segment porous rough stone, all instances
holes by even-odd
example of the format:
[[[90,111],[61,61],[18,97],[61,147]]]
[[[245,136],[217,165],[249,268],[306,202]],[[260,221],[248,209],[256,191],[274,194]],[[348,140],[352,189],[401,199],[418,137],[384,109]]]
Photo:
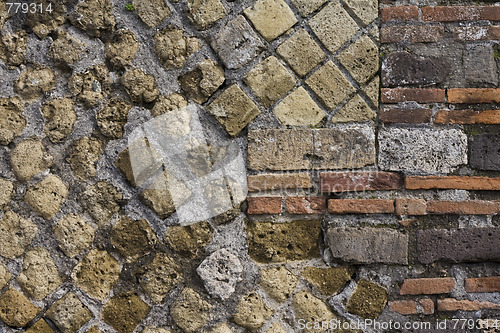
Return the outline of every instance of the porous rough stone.
[[[293,12],[284,0],[258,0],[256,3],[244,10],[244,13],[252,23],[256,29],[268,42],[273,40],[287,31],[298,22]]]
[[[136,55],[139,49],[139,43],[137,38],[135,34],[131,31],[127,29],[119,29],[113,33],[112,37],[105,45],[105,54],[106,58],[114,68],[122,68],[128,65],[132,62]],[[146,3],[148,1],[139,1],[142,3]]]
[[[170,333],[172,332],[166,329],[162,328],[147,327],[140,333]]]
[[[500,171],[500,152],[498,148],[500,145],[500,135],[482,134],[484,135],[474,135],[469,138],[470,152],[470,163],[471,167],[481,170],[487,170]]]
[[[28,329],[24,332],[29,333],[54,333],[53,329],[49,326],[45,320],[41,319],[40,319]]]
[[[174,260],[168,255],[164,253],[157,253],[152,262],[148,265],[140,269],[137,273],[138,280],[142,288],[154,303],[161,303],[163,299],[170,291],[170,290],[182,280],[182,274],[180,268]]]
[[[336,319],[335,315],[331,312],[327,305],[324,302],[307,291],[301,291],[294,295],[292,301],[292,306],[295,312],[296,320],[302,320],[306,323],[312,323],[314,326],[317,322],[320,326],[322,322],[328,322],[333,319]],[[310,329],[306,328],[302,331],[307,332],[322,332],[326,329],[321,329],[321,325],[318,329],[312,328]]]
[[[493,45],[482,45],[466,44],[466,49],[463,54],[464,70],[466,80],[468,84],[472,86],[490,84],[497,86],[499,81],[497,70],[497,63],[495,60],[497,57],[493,48]]]
[[[187,107],[188,104],[185,98],[181,95],[177,93],[173,93],[167,96],[160,96],[156,101],[154,106],[151,110],[151,114],[155,117],[159,116],[168,112],[178,110]]]
[[[252,90],[266,108],[270,106],[282,97],[295,86],[296,81],[293,77],[275,56],[270,56],[256,66],[244,77],[244,81]]]
[[[318,288],[323,294],[328,296],[333,295],[338,293],[346,286],[347,282],[351,280],[351,278],[355,271],[352,267],[332,267],[326,268],[310,267],[306,267],[302,272],[302,274],[307,280]]]
[[[5,206],[9,204],[12,198],[12,196],[14,192],[14,188],[13,183],[5,179],[1,178],[0,179],[0,209],[4,208]]]
[[[212,113],[223,126],[230,135],[234,136],[241,132],[254,118],[260,114],[260,111],[253,101],[246,95],[236,83],[227,89],[212,102],[209,107],[209,112]]]
[[[97,299],[102,300],[106,299],[114,285],[118,281],[120,272],[120,266],[117,260],[115,259],[105,251],[100,251],[96,249],[93,249],[76,265],[72,273],[72,278],[76,285],[91,296]]]
[[[187,0],[187,15],[188,17],[198,30],[205,30],[222,18],[226,15],[226,10],[221,1],[217,0]]]
[[[41,181],[28,189],[25,196],[25,200],[36,213],[47,219],[51,219],[57,213],[64,202],[68,194],[68,188],[58,176],[53,175],[49,175]]]
[[[62,297],[62,298],[58,300],[50,307],[46,313],[46,315],[62,332],[69,333],[78,331],[86,322],[92,318],[92,313],[79,299],[73,292],[69,292]]]
[[[368,37],[364,35],[357,40],[342,52],[338,57],[338,59],[343,66],[347,69],[355,80],[361,84],[365,83],[379,70],[379,54],[377,45]]]
[[[107,67],[102,64],[87,69],[82,72],[74,74],[68,81],[68,87],[70,92],[75,96],[77,96],[78,101],[89,107],[93,107],[101,100],[105,99],[110,94],[112,82]]]
[[[24,109],[22,101],[17,97],[10,98],[0,98],[0,144],[5,145],[9,144],[16,137],[21,134],[26,125],[26,119],[22,113]]]
[[[310,259],[319,256],[319,249],[318,244],[321,231],[320,221],[314,220],[301,220],[284,223],[258,222],[250,222],[247,227],[248,249],[250,256],[255,260],[262,263],[277,262],[281,262]]]
[[[35,237],[38,231],[37,225],[25,219],[14,212],[7,210],[0,221],[0,245],[0,255],[6,258],[12,259],[21,255],[27,246],[29,246],[32,241]]]
[[[363,89],[365,93],[372,103],[378,108],[379,106],[379,101],[380,93],[379,95],[380,78],[379,76],[375,76],[368,84],[363,87]]]
[[[0,59],[4,61],[7,65],[14,66],[18,66],[25,62],[26,44],[28,39],[25,30],[21,30],[17,32],[12,34],[5,34],[1,36],[0,43]]]
[[[314,101],[303,87],[299,87],[287,96],[274,108],[273,112],[282,124],[293,126],[316,126],[325,116],[325,114]]]
[[[184,36],[184,30],[168,28],[159,31],[154,38],[155,48],[155,52],[164,67],[168,70],[182,67],[190,56],[200,49],[201,45],[198,39],[195,37]]]
[[[76,27],[84,31],[91,36],[96,37],[101,37],[105,32],[113,29],[116,23],[112,10],[112,4],[110,0],[81,0],[77,5],[69,17],[72,24]]]
[[[175,251],[183,256],[193,258],[197,256],[200,249],[212,240],[212,231],[209,224],[206,222],[201,222],[185,226],[172,226],[166,231],[164,239],[170,246]]]
[[[96,176],[97,171],[96,164],[102,151],[102,144],[97,138],[89,137],[84,137],[76,141],[75,141],[71,148],[71,152],[67,160],[76,176],[82,180]]]
[[[237,256],[225,249],[221,249],[213,253],[204,260],[196,270],[196,271],[203,281],[206,290],[213,296],[218,297],[222,300],[229,298],[235,290],[235,286],[241,279],[241,275],[243,271],[243,267]]]
[[[7,325],[15,327],[25,327],[36,315],[41,309],[32,304],[24,295],[13,289],[9,289],[0,296],[0,317]]]
[[[104,307],[102,311],[102,316],[103,320],[119,332],[126,333],[132,333],[139,324],[146,316],[149,313],[150,307],[136,295],[131,295],[129,296],[121,296],[113,297]]]
[[[414,173],[448,173],[454,170],[457,166],[467,163],[467,137],[463,132],[458,129],[404,128],[385,128],[380,130],[378,134],[379,148],[379,154],[378,158],[379,166],[382,170],[403,171]]]
[[[233,318],[234,322],[241,326],[250,330],[255,330],[260,328],[265,322],[273,313],[273,311],[261,298],[256,292],[251,292],[241,298],[236,309],[236,312]]]
[[[52,11],[43,10],[42,12],[38,11],[32,12],[30,11],[28,12],[26,21],[27,25],[31,27],[33,31],[39,38],[43,39],[51,33],[58,29],[60,26],[66,22],[67,9],[64,3],[68,1],[66,1],[54,3],[53,1],[49,0],[37,0],[37,5],[45,9],[51,4]]]
[[[358,18],[362,21],[363,25],[368,25],[378,17],[378,4],[379,4],[378,0],[345,0],[346,5],[351,9]]]
[[[260,279],[260,284],[264,290],[269,295],[278,302],[282,303],[286,301],[292,294],[296,287],[299,277],[292,273],[285,266],[281,266],[277,268],[276,267],[262,268],[260,271],[261,278]]]
[[[149,224],[146,219],[134,220],[128,217],[122,217],[112,228],[110,234],[110,239],[111,243],[118,251],[121,255],[125,257],[128,262],[134,261],[152,251],[155,245],[159,241],[155,233]]]
[[[356,94],[352,99],[343,106],[341,108],[332,118],[332,123],[358,122],[373,120],[377,117],[377,113],[371,109],[367,103],[363,100],[359,94]]]
[[[152,28],[158,25],[166,18],[171,14],[171,11],[167,4],[164,0],[134,0],[132,3],[136,11],[140,18],[148,27]]]
[[[12,275],[9,270],[4,264],[0,262],[0,290],[2,289],[8,284],[12,277]]]
[[[41,97],[47,92],[53,89],[55,82],[55,76],[53,71],[47,67],[38,65],[34,65],[27,68],[14,82],[14,91],[26,101],[30,103]]]
[[[91,246],[94,239],[95,229],[84,221],[78,214],[70,214],[61,218],[57,224],[53,228],[54,235],[58,241],[59,246],[68,257],[75,257],[83,251]]]
[[[17,278],[18,283],[29,296],[38,301],[40,301],[55,290],[62,282],[59,272],[54,262],[51,258],[50,252],[44,248],[40,247],[37,247],[26,252],[23,262],[23,269]]]
[[[146,74],[143,70],[136,68],[129,70],[121,77],[120,82],[124,86],[132,101],[139,103],[150,103],[154,101],[159,95],[159,91],[156,85],[155,78],[151,75]]]
[[[197,292],[190,288],[185,288],[177,299],[173,303],[170,310],[170,314],[175,323],[186,333],[194,333],[207,324],[210,319],[212,306],[204,300],[201,297]]]
[[[61,99],[54,99],[43,105],[41,111],[46,121],[45,124],[44,131],[52,143],[58,142],[67,137],[72,132],[74,124],[77,118],[76,112],[74,110],[74,105],[72,100],[68,98]]]
[[[179,77],[179,81],[182,88],[186,93],[189,98],[198,103],[203,103],[224,83],[225,79],[224,70],[214,61],[210,59],[205,59],[193,70]]]
[[[387,290],[372,282],[363,279],[358,282],[355,290],[348,302],[345,310],[364,318],[376,319],[383,310],[387,302]]]
[[[274,324],[265,331],[265,333],[287,333],[287,331],[285,330],[280,322],[275,322]]]
[[[12,169],[17,178],[22,181],[27,181],[37,174],[41,173],[51,166],[53,162],[53,157],[47,153],[41,141],[38,137],[31,137],[19,142],[11,152],[10,158]]]
[[[301,15],[305,17],[308,16],[314,12],[322,6],[328,0],[291,0],[292,4],[296,7]]]
[[[102,134],[108,137],[113,139],[117,139],[122,137],[124,133],[124,127],[128,120],[128,115],[132,105],[123,100],[119,99],[112,99],[108,102],[107,106],[97,112],[96,117],[97,124]]]
[[[82,197],[84,205],[88,212],[95,220],[98,225],[102,226],[110,219],[113,214],[117,213],[120,209],[120,203],[122,199],[122,194],[118,192],[116,188],[106,182],[102,181],[92,185],[88,186],[83,193]]]
[[[85,44],[72,36],[67,31],[63,30],[59,30],[57,37],[50,47],[50,51],[55,63],[63,67],[68,67],[81,59],[83,53],[85,49]]]

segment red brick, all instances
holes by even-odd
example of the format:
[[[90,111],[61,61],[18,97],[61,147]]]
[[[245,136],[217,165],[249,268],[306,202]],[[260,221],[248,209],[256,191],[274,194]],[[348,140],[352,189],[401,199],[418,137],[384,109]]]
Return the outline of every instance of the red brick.
[[[407,189],[452,189],[475,190],[500,190],[500,177],[491,178],[485,177],[450,176],[439,177],[431,176],[418,177],[407,177],[405,181],[405,185]]]
[[[465,27],[456,27],[454,34],[456,40],[463,41],[489,40],[495,40],[500,39],[500,26],[467,26]]]
[[[463,104],[492,103],[500,103],[500,88],[449,88],[448,91],[448,103]]]
[[[373,172],[338,172],[320,173],[320,188],[323,193],[359,192],[370,190],[389,190],[398,189],[403,186],[403,177],[400,173],[375,171]]]
[[[261,214],[278,214],[282,212],[282,197],[247,197],[248,205],[248,209],[247,213],[252,215]]]
[[[500,124],[500,110],[487,110],[483,111],[467,110],[440,110],[436,112],[434,122],[441,124]]]
[[[422,199],[406,198],[397,198],[395,201],[395,210],[396,214],[401,215],[426,215],[426,201]]]
[[[395,7],[381,8],[381,14],[382,22],[386,22],[392,20],[407,21],[414,20],[418,20],[419,11],[417,6],[399,6]]]
[[[310,175],[307,173],[286,173],[284,174],[264,174],[254,175],[248,176],[248,190],[251,192],[269,190],[278,190],[300,188],[310,188],[312,187]]]
[[[500,6],[438,6],[436,7],[425,7],[421,8],[422,12],[422,20],[426,21],[439,22],[467,21],[486,20],[500,20]]]
[[[405,279],[403,284],[400,290],[400,294],[403,295],[440,294],[450,293],[455,285],[455,279],[448,277],[444,278],[427,278],[409,279]]]
[[[427,212],[430,214],[456,214],[460,215],[464,214],[469,215],[487,215],[500,213],[500,201],[492,201],[472,200],[470,201],[431,201],[427,202]]]
[[[402,42],[421,43],[435,42],[442,38],[444,33],[444,27],[431,25],[427,26],[416,25],[414,26],[385,26],[380,29],[380,37],[381,43],[398,43]]]
[[[476,311],[484,309],[500,309],[500,304],[493,303],[488,301],[480,301],[460,300],[449,298],[444,299],[438,299],[438,311],[448,311],[452,312],[460,310],[467,311]]]
[[[385,123],[426,123],[430,122],[432,113],[430,109],[419,108],[419,109],[411,108],[413,109],[397,108],[385,108],[380,110],[379,117],[380,120]]]
[[[394,201],[387,199],[332,199],[328,201],[328,211],[331,213],[341,214],[356,213],[366,213],[370,214],[385,213],[394,213]]]
[[[382,88],[381,93],[381,99],[382,103],[396,103],[400,102],[413,101],[422,103],[445,102],[445,90],[441,89],[433,89],[411,88],[398,88],[392,89],[386,88]]]
[[[286,208],[287,212],[294,214],[322,214],[326,212],[326,198],[322,197],[286,197]]]
[[[465,279],[465,290],[470,293],[487,292],[500,292],[500,276],[495,276],[493,277],[475,278],[471,278]]]
[[[395,312],[399,313],[403,315],[407,315],[418,314],[417,309],[417,302],[412,300],[400,300],[396,301],[393,301],[388,303],[389,310]]]
[[[423,310],[422,312],[423,314],[430,315],[434,313],[435,308],[434,303],[431,299],[427,298],[419,300],[419,303]]]

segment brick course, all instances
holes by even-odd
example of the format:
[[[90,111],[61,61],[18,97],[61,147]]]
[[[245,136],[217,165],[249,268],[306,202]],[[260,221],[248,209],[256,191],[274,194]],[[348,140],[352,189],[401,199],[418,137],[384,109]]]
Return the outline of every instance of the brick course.
[[[442,294],[450,293],[453,289],[455,285],[455,279],[451,278],[421,278],[417,279],[406,279],[401,287],[400,292],[401,295],[405,295]]]

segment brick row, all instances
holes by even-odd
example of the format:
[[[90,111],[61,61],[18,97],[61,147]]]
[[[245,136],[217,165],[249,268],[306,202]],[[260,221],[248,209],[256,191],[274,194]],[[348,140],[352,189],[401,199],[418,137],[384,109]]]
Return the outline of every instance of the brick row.
[[[390,311],[396,312],[403,315],[413,315],[420,314],[429,315],[433,314],[435,310],[435,306],[433,301],[428,298],[424,298],[426,299],[421,299],[417,301],[411,300],[402,300],[392,301],[388,303],[388,307]]]
[[[445,176],[441,177],[433,176],[415,176],[411,177],[406,177],[405,182],[405,187],[408,189],[450,189],[473,190],[500,190],[500,177],[485,177],[463,176]]]
[[[482,111],[470,110],[439,110],[435,113],[433,123],[438,124],[500,124],[500,110],[486,110]],[[379,117],[380,120],[385,123],[408,123],[413,124],[426,123],[430,123],[432,118],[432,110],[427,108],[384,108],[380,110]]]
[[[427,22],[448,22],[471,21],[487,20],[494,21],[500,21],[500,6],[426,6],[421,8],[421,20]],[[419,20],[419,8],[416,6],[394,6],[396,7],[382,8],[381,11],[381,16],[382,22],[395,21],[408,21]]]
[[[450,88],[446,90],[445,89],[425,88],[381,88],[381,99],[382,103],[390,104],[411,101],[422,103],[443,103],[447,102],[453,104],[470,104],[493,103],[500,103],[500,88]],[[495,116],[497,111],[492,111]]]
[[[469,26],[467,27],[460,27],[455,29],[454,34],[455,39],[461,41],[466,41],[489,40],[496,40],[500,39],[500,26]]]

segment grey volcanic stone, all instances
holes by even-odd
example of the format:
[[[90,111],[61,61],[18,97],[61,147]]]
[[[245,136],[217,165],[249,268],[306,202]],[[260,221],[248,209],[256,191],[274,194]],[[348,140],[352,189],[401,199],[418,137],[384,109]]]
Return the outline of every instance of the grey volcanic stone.
[[[330,249],[333,258],[344,262],[369,264],[374,263],[399,264],[408,264],[408,236],[393,229],[383,228],[378,229],[370,228],[342,227],[330,227],[326,232],[326,241]]]
[[[479,135],[471,136],[469,141],[470,149],[470,164],[473,168],[481,170],[489,170],[500,171],[500,135],[483,134],[485,135]]]
[[[469,86],[473,87],[477,87],[478,84],[490,84],[497,85],[498,83],[497,65],[494,59],[494,51],[492,45],[477,45],[469,44],[464,52],[463,62],[466,81]]]

